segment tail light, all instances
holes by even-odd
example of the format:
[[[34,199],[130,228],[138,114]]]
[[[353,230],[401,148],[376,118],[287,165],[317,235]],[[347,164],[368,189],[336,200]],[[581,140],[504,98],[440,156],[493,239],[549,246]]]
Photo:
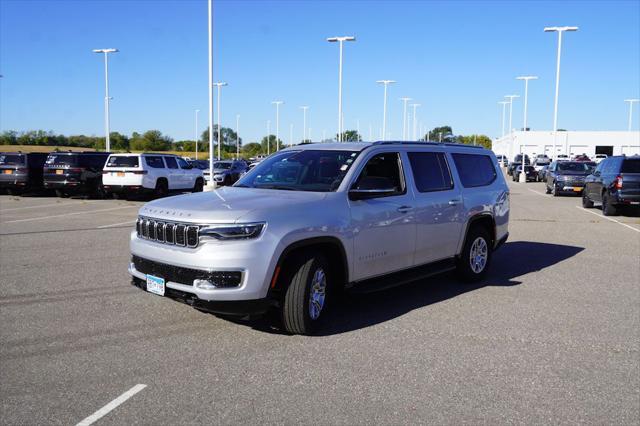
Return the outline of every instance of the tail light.
[[[614,181],[614,185],[616,189],[622,189],[623,185],[623,180],[622,176],[618,175],[615,179]]]

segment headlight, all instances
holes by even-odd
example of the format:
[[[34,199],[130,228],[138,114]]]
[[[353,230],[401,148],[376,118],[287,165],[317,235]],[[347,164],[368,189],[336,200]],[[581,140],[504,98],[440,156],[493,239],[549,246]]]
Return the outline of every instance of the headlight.
[[[570,177],[566,175],[557,175],[557,180],[562,181],[570,180],[569,179]]]
[[[231,224],[224,224],[207,226],[200,228],[200,236],[208,236],[220,240],[229,240],[250,239],[257,238],[261,233],[265,226],[264,221],[259,223]]]

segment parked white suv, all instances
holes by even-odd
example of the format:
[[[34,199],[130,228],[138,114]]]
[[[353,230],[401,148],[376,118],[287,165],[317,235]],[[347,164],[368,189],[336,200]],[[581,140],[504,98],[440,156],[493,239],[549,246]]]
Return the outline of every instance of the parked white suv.
[[[103,169],[103,186],[106,194],[113,194],[114,198],[128,194],[149,192],[159,197],[167,195],[170,191],[183,190],[189,190],[200,193],[203,189],[204,181],[201,170],[195,168],[180,157],[170,154],[127,154],[114,154],[110,155]]]
[[[488,270],[493,253],[508,238],[509,190],[492,152],[479,147],[452,144],[379,142],[375,143],[328,143],[303,145],[282,150],[264,160],[232,186],[205,193],[179,196],[153,201],[143,206],[130,239],[131,261],[128,268],[134,284],[150,292],[184,301],[201,310],[226,314],[260,313],[272,308],[280,309],[283,327],[290,333],[309,334],[316,328],[333,293],[342,288],[358,287],[369,290],[395,285],[454,269],[466,280],[475,281],[482,279]]]

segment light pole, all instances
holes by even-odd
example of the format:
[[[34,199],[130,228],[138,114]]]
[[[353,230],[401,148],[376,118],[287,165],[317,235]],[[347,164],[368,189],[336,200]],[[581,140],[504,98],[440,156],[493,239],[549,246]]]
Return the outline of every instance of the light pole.
[[[413,99],[406,97],[404,97],[399,99],[403,102],[403,140],[407,140],[407,102]]]
[[[94,53],[104,53],[105,80],[105,97],[104,101],[105,105],[105,149],[108,153],[110,150],[110,116],[109,109],[110,99],[109,95],[108,72],[108,53],[115,53],[120,51],[114,48],[107,48],[103,49],[93,49]]]
[[[513,149],[513,145],[512,124],[512,113],[513,99],[519,97],[519,95],[507,95],[504,97],[509,99],[509,129],[508,127],[510,142],[509,146],[512,154]]]
[[[198,114],[200,110],[196,108],[195,113],[195,157],[197,161],[198,159]]]
[[[416,133],[417,129],[416,124],[417,126],[416,115],[416,108],[420,106],[421,106],[421,104],[415,103],[410,105],[413,109],[413,136],[412,140],[414,141],[417,140],[417,136]]]
[[[371,142],[373,141],[372,126],[372,125],[373,124],[369,123],[369,141]]]
[[[528,84],[530,80],[535,80],[539,78],[536,76],[520,76],[515,78],[518,80],[523,80],[525,83],[524,109],[524,116],[523,123],[524,121],[523,130],[523,139],[520,145],[520,152],[523,164],[521,173],[519,177],[519,182],[526,183],[526,177],[524,157],[523,148],[526,138],[526,132],[528,131],[527,124],[527,118],[528,96]]]
[[[383,84],[384,86],[384,90],[383,111],[383,141],[386,140],[386,122],[387,112],[386,114],[387,106],[387,89],[389,84],[392,84],[396,82],[393,80],[377,80],[376,83]]]
[[[293,146],[293,123],[291,123],[290,126],[290,146]]]
[[[267,120],[267,155],[270,155],[270,131],[271,121],[269,120]]]
[[[236,160],[240,159],[239,158],[239,150],[240,152],[239,143],[239,122],[240,116],[238,113],[236,116],[236,146],[237,150],[236,155]]]
[[[307,111],[309,108],[309,106],[300,106],[300,110],[301,108],[303,111],[303,133],[302,142],[304,143],[306,139],[306,123]]]
[[[339,81],[338,104],[338,141],[342,141],[342,78],[343,56],[343,43],[346,41],[354,41],[356,40],[354,36],[341,36],[337,37],[333,37],[327,38],[328,42],[339,42]]]
[[[213,178],[214,174],[213,169],[213,152],[214,154],[213,145],[213,36],[212,38],[213,30],[213,21],[212,17],[213,11],[212,0],[208,0],[208,96],[209,110],[208,114],[209,130],[209,172],[210,179],[207,185],[209,189],[216,187],[216,183]]]
[[[501,104],[503,108],[502,109],[502,132],[501,137],[504,137],[505,135],[505,119],[506,105],[510,103],[507,101],[501,101],[497,103],[500,104]]]
[[[276,151],[279,151],[279,109],[280,105],[284,103],[283,101],[272,101],[274,102],[270,102],[276,106]]]
[[[640,102],[640,99],[627,99],[623,101],[629,103],[629,107],[628,124],[628,131],[630,132],[632,129],[632,119],[633,103],[636,102]]]
[[[557,64],[556,71],[555,99],[554,100],[554,111],[553,128],[554,132],[553,141],[553,158],[557,156],[556,149],[557,125],[558,102],[559,92],[560,68],[561,51],[562,43],[562,36],[563,32],[568,31],[577,31],[579,27],[572,27],[566,26],[564,27],[545,27],[544,30],[546,32],[558,32]]]
[[[220,105],[221,93],[221,87],[228,84],[225,82],[217,82],[212,84],[217,87],[217,133],[218,155],[218,160],[222,159],[221,158],[221,109]],[[211,177],[213,177],[213,172],[211,169]]]

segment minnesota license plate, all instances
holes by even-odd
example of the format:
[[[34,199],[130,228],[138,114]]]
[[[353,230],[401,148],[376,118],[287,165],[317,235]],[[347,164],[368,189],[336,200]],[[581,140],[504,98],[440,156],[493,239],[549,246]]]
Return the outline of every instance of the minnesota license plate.
[[[147,287],[147,291],[164,297],[165,291],[165,282],[163,278],[156,277],[151,275],[147,275],[146,278]]]
[[[580,192],[584,189],[581,187],[573,187],[573,191],[576,192]]]
[[[123,172],[118,172],[115,174],[119,177],[124,177],[125,175],[125,173]]]
[[[3,173],[6,174],[12,174],[12,170],[4,170]]]
[[[64,174],[63,173],[63,170],[58,169],[58,170],[55,171],[55,174],[60,175]]]

